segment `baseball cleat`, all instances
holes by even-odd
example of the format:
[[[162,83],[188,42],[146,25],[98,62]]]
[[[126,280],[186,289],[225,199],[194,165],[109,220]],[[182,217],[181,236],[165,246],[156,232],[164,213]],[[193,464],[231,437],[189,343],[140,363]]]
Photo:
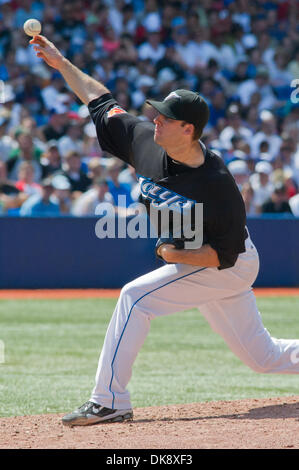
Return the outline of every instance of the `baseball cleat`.
[[[70,413],[66,415],[62,418],[62,424],[69,426],[82,426],[95,424],[99,423],[116,422],[121,422],[127,420],[132,420],[133,416],[133,409],[128,409],[124,410],[110,409],[97,404],[90,401],[88,401],[82,405],[82,406]]]

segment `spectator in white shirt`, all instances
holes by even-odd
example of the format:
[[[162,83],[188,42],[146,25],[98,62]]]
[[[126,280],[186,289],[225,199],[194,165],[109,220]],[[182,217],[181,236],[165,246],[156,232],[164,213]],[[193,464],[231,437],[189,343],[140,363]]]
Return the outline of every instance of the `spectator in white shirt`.
[[[226,149],[228,150],[232,148],[232,144],[231,139],[235,136],[241,136],[246,142],[250,142],[253,134],[251,130],[244,126],[242,122],[241,117],[238,106],[234,104],[229,107],[227,115],[228,119],[228,125],[224,128],[220,134],[219,138],[222,148]]]
[[[196,55],[197,62],[203,66],[207,66],[209,61],[212,59],[216,60],[218,65],[219,59],[219,53],[216,46],[210,41],[210,32],[209,28],[199,27],[194,36],[193,41],[193,49]]]
[[[252,155],[256,158],[260,158],[260,144],[264,141],[268,142],[269,146],[268,152],[271,160],[278,155],[282,139],[278,136],[277,121],[276,117],[269,111],[265,110],[260,113],[261,126],[261,130],[255,134],[251,141],[251,147]]]
[[[101,203],[107,203],[111,204],[111,207],[115,205],[111,194],[108,190],[108,184],[104,178],[100,178],[96,180],[92,188],[86,192],[82,194],[79,198],[77,198],[72,209],[72,214],[76,216],[91,216],[96,214],[96,208],[99,212]]]
[[[262,66],[257,68],[256,78],[247,80],[238,86],[237,90],[236,95],[240,98],[241,104],[247,108],[250,104],[251,98],[254,93],[259,92],[261,99],[258,105],[259,112],[265,109],[272,109],[277,105],[277,100],[275,96],[271,86],[269,82],[269,74],[266,68]]]
[[[23,66],[32,67],[38,64],[42,63],[42,60],[36,56],[34,49],[32,45],[28,44],[28,38],[21,30],[20,34],[17,34],[15,38],[15,48],[16,46],[15,59],[17,65]]]
[[[273,62],[269,66],[269,71],[270,83],[275,87],[289,87],[291,82],[293,78],[292,74],[287,70],[287,66],[289,59],[286,51],[279,51],[275,53]]]
[[[13,149],[17,148],[17,142],[9,135],[8,134],[6,130],[8,123],[8,119],[1,116],[0,117],[0,161],[4,161],[5,162],[8,158],[10,154]]]
[[[83,149],[83,141],[81,137],[82,133],[80,124],[72,120],[69,125],[66,136],[61,137],[58,141],[58,146],[59,152],[63,158],[71,151],[77,152],[82,155]]]
[[[218,34],[212,34],[211,40],[217,51],[218,59],[216,58],[218,63],[222,69],[229,70],[233,71],[240,60],[244,57],[243,54],[239,55],[237,50],[234,51],[232,47],[227,42],[227,38],[225,33],[220,30]]]
[[[161,42],[161,36],[159,31],[149,31],[147,35],[147,41],[140,46],[139,45],[138,53],[139,59],[144,60],[150,60],[155,63],[164,57],[166,49],[164,45]]]
[[[50,84],[41,90],[41,94],[45,107],[49,110],[55,109],[55,107],[58,102],[57,100],[64,87],[64,82],[62,78],[59,74],[54,72],[53,76],[51,80],[51,84]]]
[[[178,59],[180,64],[184,69],[188,69],[191,72],[195,71],[196,67],[203,65],[203,62],[199,60],[199,55],[196,49],[198,48],[197,44],[190,40],[189,34],[187,28],[184,26],[174,30],[172,37],[175,43],[175,49],[178,55]]]
[[[273,183],[270,180],[270,176],[273,170],[272,166],[269,162],[261,161],[256,164],[255,169],[255,173],[250,177],[250,181],[253,191],[254,191],[253,202],[257,213],[261,213],[262,205],[270,198],[272,193],[273,193],[274,187]]]
[[[139,108],[142,107],[147,97],[150,90],[155,84],[155,80],[151,77],[147,75],[141,75],[137,80],[136,85],[136,89],[132,94],[132,103],[135,108]]]
[[[229,163],[227,167],[230,172],[233,176],[238,187],[241,192],[243,187],[248,181],[249,179],[249,169],[246,162],[242,160],[234,160]]]

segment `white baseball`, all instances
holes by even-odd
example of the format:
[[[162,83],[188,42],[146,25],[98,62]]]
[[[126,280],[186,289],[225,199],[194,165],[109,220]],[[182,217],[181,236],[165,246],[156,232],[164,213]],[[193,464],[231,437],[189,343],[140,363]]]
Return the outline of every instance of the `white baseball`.
[[[24,24],[23,28],[24,28],[25,33],[30,36],[35,36],[41,33],[41,24],[38,20],[34,19],[28,19]]]

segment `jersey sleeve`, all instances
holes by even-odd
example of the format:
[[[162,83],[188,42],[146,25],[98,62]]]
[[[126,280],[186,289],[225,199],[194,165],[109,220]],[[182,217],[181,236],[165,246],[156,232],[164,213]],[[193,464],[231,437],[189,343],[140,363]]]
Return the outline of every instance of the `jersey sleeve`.
[[[245,230],[244,226],[237,227],[238,224],[232,220],[224,231],[224,226],[222,223],[221,229],[215,230],[214,235],[209,241],[209,243],[214,250],[216,251],[220,262],[219,270],[225,269],[234,266],[237,260],[239,253],[245,252],[245,246],[244,242],[245,236]]]
[[[140,121],[137,117],[125,111],[114,99],[110,93],[108,93],[98,98],[93,100],[87,105],[92,119],[95,125],[99,143],[102,149],[130,164],[134,167],[134,158],[132,148],[134,137],[134,130],[136,126]]]
[[[247,238],[246,223],[246,213],[242,197],[238,190],[230,185],[231,184],[218,186],[218,191],[223,195],[214,209],[215,216],[209,228],[210,235],[209,238],[209,244],[217,253],[220,263],[219,270],[229,268],[235,265],[239,254],[245,252],[245,239]]]

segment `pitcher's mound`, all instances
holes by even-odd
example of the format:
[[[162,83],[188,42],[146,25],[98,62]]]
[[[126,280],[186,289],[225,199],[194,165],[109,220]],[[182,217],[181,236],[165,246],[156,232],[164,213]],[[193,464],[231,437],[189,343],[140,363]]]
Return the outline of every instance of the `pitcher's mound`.
[[[62,414],[55,415],[51,414],[28,416],[20,416],[0,419],[0,448],[70,449],[181,449],[246,448],[250,449],[265,448],[299,448],[299,396],[264,399],[256,399],[232,401],[225,401],[156,407],[138,408],[134,410],[134,418],[132,422],[101,424],[91,426],[70,428],[62,425],[61,420]]]

